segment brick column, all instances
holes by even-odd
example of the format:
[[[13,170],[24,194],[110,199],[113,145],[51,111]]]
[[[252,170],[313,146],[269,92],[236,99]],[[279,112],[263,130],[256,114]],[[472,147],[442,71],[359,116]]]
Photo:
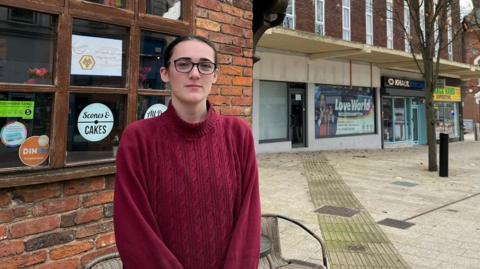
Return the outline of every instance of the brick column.
[[[205,37],[216,44],[219,54],[220,73],[217,82],[212,88],[209,100],[217,111],[224,115],[230,115],[239,116],[245,119],[251,123],[252,107],[252,85],[253,63],[252,59],[253,53],[252,48],[253,44],[252,21],[253,16],[252,9],[252,1],[245,0],[233,1],[199,0],[196,3],[196,28],[195,33]]]

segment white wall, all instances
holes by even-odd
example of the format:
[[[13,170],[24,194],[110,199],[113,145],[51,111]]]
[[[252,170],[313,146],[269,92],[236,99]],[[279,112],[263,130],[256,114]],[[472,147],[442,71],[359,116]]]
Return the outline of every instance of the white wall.
[[[379,89],[381,85],[380,69],[367,63],[351,63],[351,67],[352,75],[350,76],[350,61],[314,60],[310,60],[307,56],[302,54],[271,50],[259,48],[256,53],[262,59],[254,65],[253,102],[253,120],[252,124],[257,152],[282,152],[296,150],[319,150],[381,148],[380,121],[380,106],[381,106]],[[376,87],[376,107],[377,134],[349,136],[341,137],[316,139],[314,129],[314,97],[315,83],[322,84],[371,87]],[[308,139],[306,148],[300,148],[292,149],[290,141],[258,144],[259,124],[259,80],[266,80],[292,82],[302,82],[307,83],[307,127]]]

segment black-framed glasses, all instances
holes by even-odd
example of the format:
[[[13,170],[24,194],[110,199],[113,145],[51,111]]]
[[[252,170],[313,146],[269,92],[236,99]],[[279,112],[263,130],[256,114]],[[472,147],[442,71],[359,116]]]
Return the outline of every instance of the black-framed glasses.
[[[188,59],[178,59],[173,61],[176,71],[180,72],[181,73],[190,73],[194,66],[197,66],[197,70],[202,74],[207,75],[211,74],[216,70],[217,66],[216,64],[209,61],[203,61],[196,63],[195,63]],[[170,64],[170,62],[167,63]]]

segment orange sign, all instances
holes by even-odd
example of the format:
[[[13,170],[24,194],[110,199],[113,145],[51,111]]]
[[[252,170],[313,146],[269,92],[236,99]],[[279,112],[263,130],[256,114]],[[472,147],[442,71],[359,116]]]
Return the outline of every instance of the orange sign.
[[[32,136],[25,140],[21,145],[19,149],[19,157],[22,162],[26,165],[31,167],[35,167],[40,165],[48,158],[49,152],[49,138],[45,134],[41,136]]]

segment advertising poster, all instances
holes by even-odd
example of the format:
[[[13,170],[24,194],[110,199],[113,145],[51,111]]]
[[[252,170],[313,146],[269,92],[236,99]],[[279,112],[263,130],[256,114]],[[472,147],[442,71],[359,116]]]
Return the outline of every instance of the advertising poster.
[[[78,35],[72,35],[71,75],[84,75],[107,76],[115,76],[122,77],[122,40]]]
[[[320,138],[359,134],[367,134],[375,132],[375,110],[373,89],[359,87],[347,88],[335,86],[323,85],[316,85],[315,94],[315,137]]]

